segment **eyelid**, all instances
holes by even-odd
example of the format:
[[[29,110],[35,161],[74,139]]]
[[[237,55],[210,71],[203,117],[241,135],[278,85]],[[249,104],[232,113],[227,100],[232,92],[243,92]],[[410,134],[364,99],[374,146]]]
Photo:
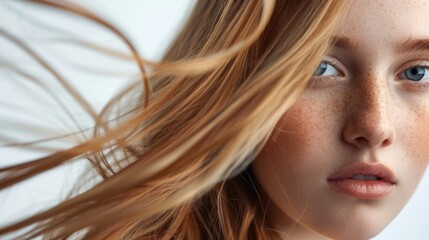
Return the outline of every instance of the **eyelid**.
[[[394,76],[397,76],[398,79],[405,79],[403,78],[399,78],[399,75],[403,74],[404,71],[410,68],[415,67],[420,67],[427,68],[429,71],[429,60],[415,60],[417,61],[412,61],[405,64],[400,67],[398,73]]]
[[[344,69],[346,69],[339,61],[334,58],[328,56],[324,56],[326,57],[322,58],[321,63],[326,63],[330,65],[335,68],[338,73],[336,74],[338,75],[326,76],[319,76],[313,75],[311,79],[312,80],[308,82],[308,88],[312,88],[316,89],[325,88],[335,85],[340,79],[343,80],[346,75]]]
[[[345,75],[344,66],[341,66],[338,60],[335,59],[331,57],[327,57],[323,58],[321,62],[324,62],[329,64],[336,68],[336,69],[340,74],[341,77],[344,77]]]

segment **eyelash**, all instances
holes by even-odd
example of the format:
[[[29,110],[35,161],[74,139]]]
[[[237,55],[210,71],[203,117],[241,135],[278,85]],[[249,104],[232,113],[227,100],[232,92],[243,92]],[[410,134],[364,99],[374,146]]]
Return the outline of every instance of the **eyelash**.
[[[415,88],[423,90],[429,88],[429,77],[425,78],[428,80],[424,81],[414,81],[410,80],[405,82],[408,82],[405,84],[410,84],[414,86]],[[400,70],[400,75],[403,75],[406,70],[412,68],[424,68],[429,74],[429,67],[428,65],[420,64],[409,64],[408,66],[401,71]],[[402,78],[397,78],[401,81],[404,81],[408,79]],[[426,72],[425,74],[427,74]]]
[[[311,80],[309,83],[309,87],[312,88],[322,86],[326,86],[330,83],[335,80],[339,77],[343,77],[346,75],[339,69],[342,67],[340,67],[333,61],[329,59],[323,59],[319,65],[322,63],[326,63],[332,66],[337,70],[340,75],[338,76],[317,76],[313,75]]]
[[[317,87],[320,85],[324,86],[330,82],[331,81],[336,79],[336,81],[338,77],[343,77],[346,75],[340,69],[340,67],[334,61],[327,59],[325,59],[321,61],[321,63],[325,63],[330,65],[336,69],[340,75],[341,76],[321,76],[313,75],[309,85],[309,87]],[[414,88],[422,90],[429,88],[429,75],[426,79],[426,81],[414,81],[409,79],[403,78],[398,78],[398,80],[407,82],[406,84],[410,86],[411,84]],[[400,72],[400,75],[404,75],[404,73],[407,69],[414,68],[423,68],[428,72],[424,75],[429,74],[429,66],[429,65],[419,64],[410,64]],[[407,80],[409,81],[404,81]]]

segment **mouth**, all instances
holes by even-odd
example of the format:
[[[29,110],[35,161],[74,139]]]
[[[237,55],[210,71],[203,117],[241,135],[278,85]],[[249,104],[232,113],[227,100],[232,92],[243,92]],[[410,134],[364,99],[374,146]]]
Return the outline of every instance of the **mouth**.
[[[392,171],[382,164],[369,164],[361,162],[357,162],[353,164],[344,167],[329,177],[328,180],[329,185],[335,190],[341,193],[360,199],[381,199],[387,196],[394,188],[396,184],[396,179]]]

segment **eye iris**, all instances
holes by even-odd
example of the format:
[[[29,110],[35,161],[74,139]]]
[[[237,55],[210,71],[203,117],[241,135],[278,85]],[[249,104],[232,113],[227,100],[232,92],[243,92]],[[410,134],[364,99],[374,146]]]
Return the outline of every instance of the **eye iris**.
[[[327,69],[327,63],[322,62],[322,64],[321,62],[313,75],[318,76],[322,75]]]
[[[404,71],[405,77],[407,77],[407,79],[414,81],[418,81],[422,79],[424,77],[425,73],[425,68],[421,67],[412,67],[414,68],[410,68]]]

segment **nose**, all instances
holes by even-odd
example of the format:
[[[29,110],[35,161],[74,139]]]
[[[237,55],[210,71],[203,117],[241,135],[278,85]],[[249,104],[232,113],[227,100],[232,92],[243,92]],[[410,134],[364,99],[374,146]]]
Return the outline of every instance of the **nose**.
[[[348,113],[343,131],[343,137],[344,141],[358,148],[367,148],[386,147],[393,144],[396,136],[392,116],[392,110],[389,87],[384,80],[380,81],[382,79],[369,78],[360,82],[356,82],[356,86],[353,87],[350,93],[350,104],[348,107]]]

